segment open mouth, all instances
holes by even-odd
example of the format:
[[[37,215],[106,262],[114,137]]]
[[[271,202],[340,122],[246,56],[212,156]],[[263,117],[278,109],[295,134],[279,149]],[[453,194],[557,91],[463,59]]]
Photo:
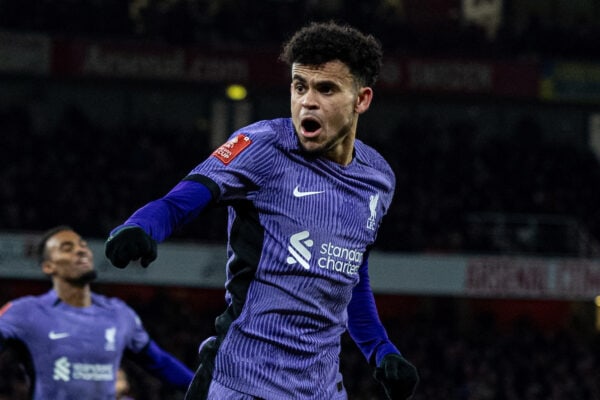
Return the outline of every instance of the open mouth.
[[[304,135],[309,136],[313,136],[317,134],[321,127],[321,124],[316,120],[309,118],[305,118],[307,119],[302,120],[301,124],[302,130]]]

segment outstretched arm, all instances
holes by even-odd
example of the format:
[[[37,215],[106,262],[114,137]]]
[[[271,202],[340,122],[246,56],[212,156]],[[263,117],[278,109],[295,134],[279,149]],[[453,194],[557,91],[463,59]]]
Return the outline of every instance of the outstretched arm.
[[[149,372],[169,385],[183,391],[186,391],[193,378],[193,372],[182,363],[160,347],[151,339],[148,344],[138,353],[129,353],[133,360]]]
[[[174,229],[185,224],[196,217],[199,213],[207,207],[216,195],[216,185],[207,179],[203,181],[187,179],[180,182],[174,187],[163,197],[147,204],[136,211],[121,225],[117,227],[111,232],[111,237],[124,227],[136,226],[141,228],[157,242],[161,242],[171,235]]]
[[[218,189],[211,181],[207,180],[184,180],[179,183],[165,196],[149,203],[139,209],[123,224],[112,230],[105,246],[105,254],[114,266],[124,268],[130,261],[141,259],[142,266],[147,267],[157,257],[156,242],[161,242],[171,235],[174,229],[185,224],[194,218],[211,203],[218,193]]]

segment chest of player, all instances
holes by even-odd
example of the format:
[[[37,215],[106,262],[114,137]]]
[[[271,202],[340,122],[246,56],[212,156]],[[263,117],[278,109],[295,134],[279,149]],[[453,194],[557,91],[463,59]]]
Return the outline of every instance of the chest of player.
[[[271,178],[263,189],[262,202],[259,206],[263,208],[268,219],[275,221],[280,229],[291,231],[308,230],[314,236],[335,237],[343,244],[361,247],[371,244],[375,239],[377,230],[384,212],[384,194],[370,177],[336,168],[324,168],[319,164],[304,163],[306,164],[293,164],[284,169],[274,172]]]
[[[267,247],[267,252],[278,261],[268,265],[279,273],[282,267],[288,274],[297,273],[304,276],[326,277],[329,283],[338,281],[343,285],[356,282],[358,272],[368,247],[375,241],[377,230],[384,212],[384,202],[385,194],[372,178],[355,171],[348,171],[338,167],[312,163],[300,163],[296,162],[283,169],[273,172],[271,178],[262,189],[260,198],[255,203],[261,211],[262,224],[267,232],[267,240],[272,239]]]
[[[45,329],[32,330],[32,342],[50,363],[60,362],[69,364],[73,368],[78,365],[83,368],[94,364],[112,365],[115,360],[119,359],[125,345],[125,329],[119,325],[117,318],[110,318],[107,312],[95,312],[89,309],[83,310],[75,310],[63,305],[59,305],[49,315],[45,321],[38,321],[45,326]]]

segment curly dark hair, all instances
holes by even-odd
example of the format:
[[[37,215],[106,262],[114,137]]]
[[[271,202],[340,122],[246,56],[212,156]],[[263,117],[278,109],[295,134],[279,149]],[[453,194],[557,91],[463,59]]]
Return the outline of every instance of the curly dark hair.
[[[317,65],[335,60],[339,60],[348,66],[352,74],[362,86],[373,86],[378,78],[382,63],[383,54],[381,44],[373,35],[367,35],[348,25],[342,25],[330,20],[330,22],[313,22],[297,31],[283,46],[279,59],[289,65],[296,63],[312,65]]]

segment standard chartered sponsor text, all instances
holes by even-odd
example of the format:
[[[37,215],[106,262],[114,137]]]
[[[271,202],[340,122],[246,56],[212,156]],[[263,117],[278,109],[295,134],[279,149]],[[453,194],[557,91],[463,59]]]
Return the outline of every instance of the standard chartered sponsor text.
[[[114,373],[112,364],[97,364],[77,363],[73,363],[72,368],[72,379],[88,380],[95,381],[106,381],[114,379]]]
[[[335,245],[330,242],[321,244],[319,253],[323,256],[317,260],[317,265],[321,268],[352,275],[356,274],[363,260],[363,253],[359,251]]]

